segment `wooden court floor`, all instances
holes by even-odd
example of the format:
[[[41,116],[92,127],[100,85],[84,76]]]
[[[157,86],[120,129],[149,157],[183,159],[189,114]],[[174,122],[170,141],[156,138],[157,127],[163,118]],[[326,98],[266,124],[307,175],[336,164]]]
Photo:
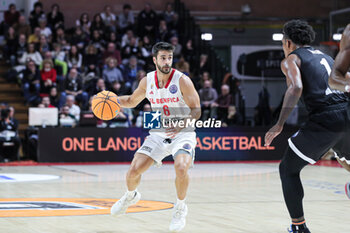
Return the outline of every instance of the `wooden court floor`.
[[[118,218],[106,214],[110,205],[124,194],[126,188],[124,180],[128,165],[70,165],[32,166],[0,166],[0,233],[153,233],[168,232],[172,211],[172,204],[175,200],[174,171],[172,164],[167,164],[160,168],[152,167],[143,177],[139,190],[142,195],[143,202],[130,210],[134,211]],[[290,222],[283,200],[278,171],[278,163],[225,163],[203,164],[196,164],[190,172],[191,180],[187,200],[189,210],[187,218],[187,224],[183,232],[192,233],[284,233]],[[350,174],[343,169],[338,167],[308,166],[301,172],[304,185],[305,197],[304,202],[305,214],[311,233],[350,233],[350,200],[345,196],[344,184],[350,181]],[[19,175],[16,179],[16,174],[50,175],[57,177],[51,180],[22,181]],[[73,207],[63,206],[73,199],[79,202]],[[20,216],[24,214],[35,217],[18,217],[15,208],[26,208],[18,212]],[[98,209],[85,209],[86,205],[92,208],[99,205]],[[44,205],[40,208],[35,204],[41,201]],[[55,205],[48,204],[53,201]],[[31,210],[32,207],[40,209]]]

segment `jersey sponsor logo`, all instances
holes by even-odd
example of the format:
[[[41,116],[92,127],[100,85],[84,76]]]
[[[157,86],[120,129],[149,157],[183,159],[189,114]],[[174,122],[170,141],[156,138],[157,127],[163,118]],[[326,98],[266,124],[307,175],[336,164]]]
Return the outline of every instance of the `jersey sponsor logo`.
[[[144,112],[143,121],[144,119],[143,125],[145,129],[157,129],[161,128],[161,115],[160,111],[155,111],[157,112]]]
[[[119,199],[108,199],[86,198],[10,198],[8,199],[0,199],[0,217],[30,217],[53,216],[67,216],[90,215],[96,215],[109,214],[111,206]],[[171,203],[156,201],[149,201],[141,200],[135,205],[128,207],[127,213],[143,212],[168,209],[173,208],[173,204]]]
[[[154,93],[152,90],[148,93],[151,95],[155,94]]]
[[[174,84],[170,86],[169,89],[170,93],[175,94],[178,90],[177,86]]]
[[[176,103],[180,101],[179,98],[180,97],[173,97],[171,98],[149,98],[149,100],[151,103],[152,104],[157,104],[172,103]]]

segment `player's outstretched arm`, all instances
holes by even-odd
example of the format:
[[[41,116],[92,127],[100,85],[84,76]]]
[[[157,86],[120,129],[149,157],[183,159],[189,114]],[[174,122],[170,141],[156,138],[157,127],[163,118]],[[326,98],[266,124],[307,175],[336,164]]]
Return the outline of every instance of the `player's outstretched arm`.
[[[283,126],[288,117],[295,106],[297,104],[302,93],[303,88],[300,70],[299,68],[300,64],[300,59],[296,55],[292,54],[282,61],[281,66],[282,72],[286,75],[287,89],[284,96],[283,105],[280,113],[279,118],[275,126],[274,126],[266,133],[265,138],[265,145],[269,146],[275,137],[277,137],[283,129]]]
[[[191,119],[195,119],[197,120],[200,118],[201,114],[200,98],[191,80],[188,76],[185,75],[184,74],[180,80],[180,88],[185,102],[189,107],[191,110]]]
[[[121,107],[126,108],[133,108],[135,107],[145,98],[146,94],[147,82],[147,78],[145,77],[140,81],[139,85],[135,91],[130,95],[119,96],[118,99],[120,103]]]
[[[332,89],[336,89],[344,92],[349,92],[350,90],[350,75],[348,71],[350,67],[350,23],[346,28],[343,33],[341,42],[340,43],[340,50],[335,60],[330,77],[329,78],[329,85]]]

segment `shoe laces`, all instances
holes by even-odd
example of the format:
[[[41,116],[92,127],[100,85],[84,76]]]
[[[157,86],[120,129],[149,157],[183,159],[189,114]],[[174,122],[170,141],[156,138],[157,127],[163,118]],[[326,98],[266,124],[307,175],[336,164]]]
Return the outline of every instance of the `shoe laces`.
[[[182,217],[185,211],[185,206],[180,207],[176,208],[176,209],[173,216],[174,218],[179,219]]]

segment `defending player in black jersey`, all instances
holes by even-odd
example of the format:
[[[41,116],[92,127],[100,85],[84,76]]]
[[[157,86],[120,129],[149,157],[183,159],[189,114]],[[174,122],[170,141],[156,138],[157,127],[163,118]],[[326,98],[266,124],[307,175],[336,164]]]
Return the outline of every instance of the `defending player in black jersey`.
[[[265,144],[270,145],[274,138],[279,135],[288,116],[301,97],[308,111],[308,119],[298,132],[288,139],[289,146],[279,166],[284,197],[289,213],[292,219],[292,224],[290,232],[297,233],[308,233],[310,232],[305,223],[302,200],[304,195],[303,188],[300,178],[300,171],[309,163],[313,164],[317,161],[332,147],[341,156],[343,151],[350,152],[350,143],[345,144],[341,142],[345,139],[345,129],[348,123],[347,110],[348,98],[343,92],[331,90],[328,84],[328,77],[331,71],[333,64],[333,59],[310,46],[316,36],[311,26],[304,21],[296,20],[292,20],[285,24],[283,30],[284,36],[282,41],[284,53],[286,58],[281,62],[281,68],[286,77],[287,87],[284,99],[283,104],[278,121],[265,135]]]
[[[341,91],[350,92],[350,73],[348,72],[350,68],[350,24],[348,24],[343,33],[342,38],[340,44],[340,50],[335,60],[329,80],[329,84],[331,88],[336,89]],[[337,155],[336,157],[339,163],[350,172],[350,160],[343,157],[341,158]],[[350,182],[345,185],[346,194],[350,199]]]

